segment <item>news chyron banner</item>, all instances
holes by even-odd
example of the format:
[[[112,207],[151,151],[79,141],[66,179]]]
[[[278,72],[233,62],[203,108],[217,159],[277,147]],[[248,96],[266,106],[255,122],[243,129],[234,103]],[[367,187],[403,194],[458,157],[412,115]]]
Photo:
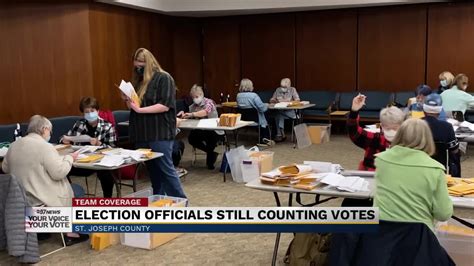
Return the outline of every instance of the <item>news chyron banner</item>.
[[[122,233],[133,232],[137,233],[164,232],[214,232],[218,233],[281,232],[373,232],[377,231],[379,220],[378,208],[366,207],[249,207],[148,207],[148,198],[120,199],[111,199],[92,198],[88,199],[74,199],[71,207],[35,207],[27,208],[25,215],[25,227],[27,232],[74,232],[79,233],[118,232]]]

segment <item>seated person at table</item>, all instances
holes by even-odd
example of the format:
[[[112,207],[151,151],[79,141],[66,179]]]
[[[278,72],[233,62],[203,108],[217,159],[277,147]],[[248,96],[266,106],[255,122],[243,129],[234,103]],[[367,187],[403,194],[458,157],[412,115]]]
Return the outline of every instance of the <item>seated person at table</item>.
[[[98,116],[99,104],[95,98],[91,97],[83,97],[80,102],[79,108],[84,117],[84,118],[77,121],[71,130],[70,129],[66,136],[74,136],[87,135],[91,138],[90,143],[73,143],[80,146],[82,144],[105,147],[115,147],[116,135],[115,130],[111,123],[104,120]],[[98,177],[101,183],[104,197],[108,198],[112,197],[113,192],[114,180],[110,171],[96,171]],[[86,169],[72,168],[72,169],[68,176],[91,176],[95,171]],[[60,140],[65,144],[73,144],[64,137]]]
[[[439,75],[440,85],[439,85],[437,93],[440,94],[446,90],[450,89],[453,84],[455,76],[450,72],[448,71],[444,71]]]
[[[446,221],[452,216],[453,206],[448,193],[445,179],[444,166],[430,157],[436,151],[429,125],[422,119],[408,119],[400,126],[390,149],[377,155],[375,162],[376,168],[375,178],[376,184],[374,199],[374,207],[379,207],[379,216],[380,220],[400,222],[421,222],[426,224],[429,228],[434,229],[435,221]]]
[[[461,175],[459,145],[452,125],[448,122],[439,120],[438,117],[442,109],[442,100],[440,95],[436,94],[430,94],[425,98],[425,102],[423,107],[425,115],[424,119],[428,124],[431,130],[433,137],[434,143],[443,143],[449,152],[449,164],[449,175],[456,177],[460,177]],[[437,155],[446,157],[443,150],[443,154]]]
[[[55,148],[48,142],[51,136],[52,128],[51,122],[46,118],[40,115],[36,115],[30,118],[26,136],[12,143],[3,161],[2,166],[3,171],[16,177],[24,189],[29,206],[64,207],[70,207],[74,196],[74,192],[66,176],[70,170],[74,161],[77,157],[77,153],[73,153],[69,155],[61,156]],[[87,235],[71,234],[66,235],[66,243],[68,246],[76,243],[82,242],[88,239]]]
[[[270,140],[270,132],[265,113],[268,109],[268,107],[254,91],[253,84],[251,80],[245,78],[240,81],[239,93],[237,95],[236,99],[238,107],[242,109],[255,109],[258,113],[258,117],[260,129],[259,144],[268,145],[274,145],[274,141]]]
[[[270,103],[288,102],[295,101],[300,101],[300,98],[295,88],[291,86],[291,82],[289,78],[285,78],[281,80],[280,87],[276,89],[271,99],[270,98]],[[292,119],[296,119],[296,113],[292,110],[287,110],[285,111],[278,111],[275,117],[277,127],[277,131],[275,139],[276,142],[280,142],[285,140],[286,138],[284,130],[284,121],[288,118]]]
[[[474,107],[474,96],[466,92],[465,92],[468,86],[468,77],[464,74],[458,74],[454,81],[454,85],[449,89],[441,93],[443,103],[443,107],[446,112],[460,111],[464,114],[466,110]]]
[[[409,111],[417,111],[422,112],[423,110],[423,106],[425,98],[429,95],[434,93],[428,85],[419,85],[416,90],[415,93],[416,97],[414,98],[409,99],[409,102],[413,102],[409,107]],[[442,109],[438,116],[438,119],[445,121],[447,120],[446,113]]]
[[[399,127],[405,119],[405,114],[398,107],[388,107],[381,110],[380,115],[380,119],[381,133],[376,133],[368,132],[359,126],[359,111],[365,104],[366,96],[360,94],[353,99],[351,110],[346,125],[349,136],[353,143],[359,147],[365,150],[364,160],[360,162],[358,170],[375,171],[374,160],[374,155],[383,151],[390,146],[390,143],[393,139]]]
[[[218,140],[222,138],[224,132],[220,131],[203,130],[195,129],[189,133],[188,142],[194,147],[207,153],[206,162],[208,169],[212,170],[217,159],[218,155],[214,150],[217,145]],[[204,97],[202,87],[195,85],[189,90],[194,103],[189,108],[189,113],[180,112],[177,116],[181,116],[185,119],[217,118],[219,117],[214,102],[210,99]]]

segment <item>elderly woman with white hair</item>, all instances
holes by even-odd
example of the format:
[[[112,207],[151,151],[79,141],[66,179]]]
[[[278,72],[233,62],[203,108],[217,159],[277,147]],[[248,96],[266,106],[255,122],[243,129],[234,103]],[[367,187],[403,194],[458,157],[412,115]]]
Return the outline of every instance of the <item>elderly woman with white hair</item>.
[[[291,81],[288,77],[281,80],[280,87],[276,89],[271,99],[270,98],[270,103],[288,102],[295,101],[299,101],[300,98],[295,88],[291,86]],[[276,142],[280,142],[285,140],[286,138],[284,130],[284,123],[285,119],[296,119],[296,113],[290,109],[285,111],[279,111],[275,116],[277,128],[275,140]]]
[[[28,127],[26,136],[12,143],[6,155],[2,164],[2,170],[6,173],[14,175],[25,190],[29,206],[66,207],[71,206],[74,193],[70,183],[67,178],[67,175],[71,169],[73,162],[77,157],[77,153],[61,156],[51,143],[49,143],[52,130],[52,123],[46,118],[39,115],[34,115],[30,120]],[[65,239],[68,246],[74,244],[84,241],[88,239],[88,235],[68,234]]]
[[[353,143],[359,147],[365,150],[364,160],[359,163],[359,170],[363,170],[374,171],[375,169],[374,161],[375,157],[374,155],[383,151],[390,146],[390,143],[393,139],[398,129],[405,119],[405,115],[402,110],[396,107],[388,107],[381,110],[380,115],[380,119],[381,133],[376,133],[370,132],[365,130],[359,126],[359,110],[365,105],[366,97],[365,95],[359,94],[354,98],[349,116],[346,125],[349,136]]]
[[[374,198],[374,207],[378,207],[380,212],[379,218],[386,221],[407,222],[420,222],[425,224],[433,231],[435,221],[446,221],[452,216],[453,206],[448,193],[445,179],[444,166],[430,157],[435,153],[435,146],[430,128],[424,120],[412,118],[407,120],[401,125],[394,138],[390,149],[377,155],[375,162],[377,168],[375,173],[376,187]]]
[[[223,138],[224,132],[220,131],[212,131],[195,129],[190,132],[188,139],[189,143],[194,147],[207,153],[206,162],[208,169],[212,170],[217,159],[218,155],[214,150],[217,145],[218,140]],[[201,86],[194,84],[190,91],[190,95],[193,100],[193,104],[188,107],[190,112],[186,113],[182,112],[178,113],[178,117],[189,119],[218,118],[218,113],[214,101],[205,97]]]
[[[264,113],[268,110],[268,106],[264,103],[262,101],[258,94],[255,93],[252,81],[246,78],[243,78],[240,83],[239,92],[237,95],[236,100],[239,108],[244,109],[254,109],[258,112],[258,116],[260,129],[259,144],[262,145],[274,145],[274,141],[270,139],[270,132],[267,120]]]

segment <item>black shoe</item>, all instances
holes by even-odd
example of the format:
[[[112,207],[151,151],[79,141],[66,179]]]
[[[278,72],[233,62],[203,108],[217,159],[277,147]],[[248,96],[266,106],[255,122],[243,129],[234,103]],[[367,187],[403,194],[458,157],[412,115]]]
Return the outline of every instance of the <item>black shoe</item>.
[[[51,235],[50,233],[37,233],[37,237],[38,241],[43,241],[48,239],[52,236]]]
[[[214,165],[217,159],[219,153],[213,152],[207,154],[206,163],[209,170],[211,170],[215,169]]]
[[[65,239],[66,246],[71,246],[88,240],[89,239],[89,235],[83,234],[79,234],[79,237],[70,237],[66,235],[64,235],[64,239]]]

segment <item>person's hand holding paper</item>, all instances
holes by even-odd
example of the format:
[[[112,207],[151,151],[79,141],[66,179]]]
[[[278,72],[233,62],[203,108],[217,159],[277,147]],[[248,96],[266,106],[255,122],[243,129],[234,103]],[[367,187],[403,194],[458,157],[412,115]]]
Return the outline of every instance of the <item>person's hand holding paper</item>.
[[[136,104],[136,106],[140,107],[140,100],[133,86],[130,82],[125,82],[123,79],[118,87],[122,93],[122,98],[123,100],[125,95],[131,102]]]

